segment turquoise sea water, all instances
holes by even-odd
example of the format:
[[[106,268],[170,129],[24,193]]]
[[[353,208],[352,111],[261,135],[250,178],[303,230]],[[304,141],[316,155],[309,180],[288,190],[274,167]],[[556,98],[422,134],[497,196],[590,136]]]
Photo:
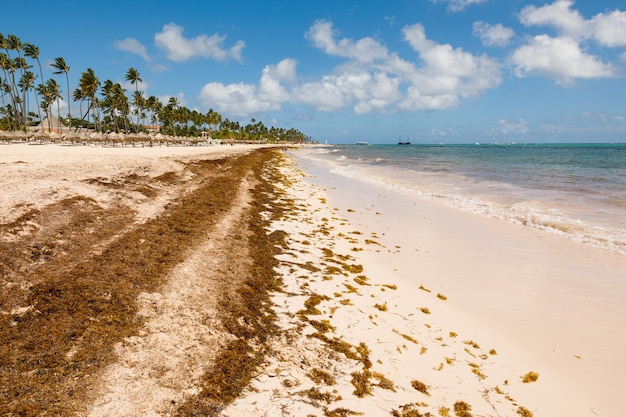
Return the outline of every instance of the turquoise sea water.
[[[301,156],[318,164],[323,164],[335,174],[384,185],[403,193],[422,196],[459,209],[524,225],[567,236],[574,240],[626,255],[626,144],[514,144],[505,145],[355,145],[321,147],[302,152]]]

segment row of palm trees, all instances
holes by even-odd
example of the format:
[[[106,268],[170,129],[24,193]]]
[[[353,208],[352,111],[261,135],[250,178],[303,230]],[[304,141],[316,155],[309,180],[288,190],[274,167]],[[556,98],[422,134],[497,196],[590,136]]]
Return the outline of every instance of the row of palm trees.
[[[108,80],[101,82],[91,67],[82,72],[76,88],[70,95],[69,67],[63,57],[58,57],[50,64],[53,75],[65,75],[65,99],[60,84],[53,78],[45,79],[40,59],[39,48],[31,43],[24,43],[15,35],[4,36],[0,32],[0,66],[2,73],[0,80],[0,95],[2,102],[0,109],[0,130],[19,131],[27,132],[31,126],[36,125],[46,118],[49,122],[55,103],[57,111],[56,118],[75,131],[89,129],[98,132],[136,133],[157,130],[164,134],[176,136],[199,136],[206,131],[214,138],[223,138],[251,141],[270,141],[311,142],[310,138],[295,129],[269,128],[253,118],[250,123],[244,126],[224,118],[212,109],[204,113],[181,106],[177,97],[172,97],[164,104],[155,96],[146,97],[139,87],[143,80],[137,68],[129,68],[125,75],[125,80],[135,87],[129,99],[127,90],[119,83]],[[67,116],[62,118],[60,113],[61,99],[67,103]],[[78,116],[73,117],[71,101],[79,104]],[[35,62],[38,68],[38,75],[31,71]],[[53,130],[55,126],[47,125],[44,129]],[[30,111],[34,107],[37,113]],[[34,96],[35,103],[31,102]]]

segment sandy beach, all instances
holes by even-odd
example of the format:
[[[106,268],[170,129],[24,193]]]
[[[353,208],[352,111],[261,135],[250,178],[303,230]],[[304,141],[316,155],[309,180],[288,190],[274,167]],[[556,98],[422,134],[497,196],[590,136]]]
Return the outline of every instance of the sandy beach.
[[[380,187],[332,175],[298,155],[307,150],[260,151],[250,146],[135,148],[64,147],[16,145],[0,146],[0,208],[2,279],[0,305],[3,343],[0,406],[22,415],[52,414],[106,416],[189,415],[257,416],[352,415],[383,416],[619,416],[621,407],[618,398],[626,382],[626,313],[621,305],[626,297],[626,257],[521,226],[462,212]],[[73,287],[85,288],[79,296],[66,296]],[[33,332],[56,322],[55,330]],[[124,305],[123,315],[113,308]]]

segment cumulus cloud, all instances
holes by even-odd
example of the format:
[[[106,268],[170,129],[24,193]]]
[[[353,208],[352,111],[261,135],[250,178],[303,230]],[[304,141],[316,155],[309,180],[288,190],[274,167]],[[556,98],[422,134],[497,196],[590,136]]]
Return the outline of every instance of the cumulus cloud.
[[[370,36],[359,39],[342,38],[329,21],[320,20],[313,23],[305,35],[313,45],[329,55],[346,59],[330,73],[317,80],[298,82],[295,59],[286,59],[275,65],[268,65],[263,70],[258,84],[230,84],[210,83],[203,88],[199,98],[207,105],[229,114],[245,115],[256,112],[279,109],[284,102],[303,103],[322,111],[333,111],[351,107],[356,114],[364,114],[373,112],[386,113],[427,109],[444,109],[457,105],[460,100],[478,95],[490,88],[494,88],[501,83],[501,68],[497,62],[484,55],[474,55],[447,44],[439,44],[427,38],[422,25],[405,26],[402,31],[405,40],[415,51],[417,56],[415,62],[404,59]]]
[[[582,46],[583,42],[593,40],[602,46],[614,47],[626,45],[626,13],[617,11],[606,14],[601,13],[590,19],[585,19],[578,11],[573,9],[574,0],[558,0],[540,7],[532,6],[525,6],[520,13],[520,22],[527,26],[552,26],[558,32],[556,37],[545,34],[532,37],[527,44],[522,46],[513,52],[510,58],[517,76],[538,75],[549,77],[561,84],[572,84],[576,78],[599,78],[616,76],[616,71],[611,64],[604,63],[601,59],[589,52],[588,48]]]
[[[283,84],[293,84],[296,80],[296,70],[297,64],[296,60],[288,58],[283,60],[276,65],[267,65],[263,70],[259,85],[259,96],[263,101],[279,103],[286,101],[290,98],[290,94],[287,89]]]
[[[326,111],[337,110],[353,104],[354,113],[361,114],[377,111],[385,112],[390,104],[396,102],[402,97],[398,88],[399,80],[381,72],[371,72],[353,67],[338,74],[325,75],[320,81],[304,83],[294,90],[294,97],[297,101],[311,105],[319,110]]]
[[[426,38],[424,27],[420,24],[403,27],[404,40],[408,42],[419,55],[423,65],[419,66],[389,51],[386,46],[369,37],[356,40],[345,38],[339,38],[331,23],[326,21],[316,21],[307,34],[307,38],[313,41],[316,46],[331,55],[347,58],[347,62],[336,68],[333,74],[326,75],[320,80],[303,84],[295,90],[294,97],[321,110],[335,110],[351,105],[355,113],[411,111],[423,109],[443,109],[457,105],[460,99],[478,95],[486,89],[495,87],[501,82],[500,67],[496,62],[484,56],[475,56],[446,44],[441,45]]]
[[[410,26],[406,26],[403,30],[405,39],[419,54],[425,65],[415,70],[411,77],[411,86],[409,90],[409,99],[405,103],[405,108],[409,109],[430,108],[446,108],[455,105],[459,99],[475,96],[488,89],[497,87],[502,81],[500,64],[485,55],[473,55],[458,48],[454,48],[448,44],[439,44],[426,38],[424,27],[420,23]]]
[[[263,101],[258,98],[257,89],[256,85],[241,83],[231,84],[225,85],[221,83],[213,82],[207,84],[202,88],[199,98],[202,102],[207,103],[221,112],[238,116],[246,116],[260,111],[275,110],[279,108],[278,103]]]
[[[527,6],[523,8],[520,14],[520,22],[527,26],[554,26],[562,34],[572,37],[579,37],[585,34],[586,28],[585,20],[578,11],[570,10],[574,3],[574,0],[557,0],[552,4],[539,7],[533,6]]]
[[[618,11],[614,11],[608,14],[599,14],[593,17],[588,23],[589,28],[592,35],[595,40],[602,45],[609,47],[621,47],[626,46],[626,12]]]
[[[483,45],[492,47],[493,46],[506,46],[509,42],[511,38],[515,35],[514,31],[510,28],[505,27],[501,24],[491,25],[485,22],[479,21],[473,23],[473,35],[479,38]]]
[[[355,41],[351,39],[345,38],[338,40],[335,38],[337,34],[333,27],[331,22],[324,20],[317,20],[306,33],[305,37],[311,41],[318,48],[330,55],[354,59],[361,62],[371,62],[377,59],[385,59],[388,53],[387,49],[384,45],[372,38],[366,37]]]
[[[615,75],[612,66],[604,63],[594,56],[585,53],[577,42],[571,39],[562,37],[558,38],[553,38],[546,35],[540,35],[534,37],[529,44],[521,47],[512,54],[511,60],[515,68],[515,74],[519,77],[524,77],[531,74],[542,75],[554,79],[560,84],[570,84],[577,78],[592,78],[611,77]]]
[[[577,10],[573,10],[574,0],[558,0],[553,3],[542,7],[530,6],[523,8],[520,14],[520,22],[527,26],[553,26],[558,32],[560,36],[564,36],[579,40],[588,39],[594,40],[603,46],[612,47],[619,47],[626,46],[626,12],[616,10],[606,14],[601,12],[590,19],[585,19]]]
[[[190,59],[198,57],[220,61],[226,61],[232,59],[240,61],[242,51],[245,46],[244,41],[237,41],[231,48],[224,48],[224,42],[227,37],[217,34],[209,35],[200,35],[194,38],[185,38],[183,35],[183,27],[171,23],[165,25],[162,31],[154,36],[156,46],[165,51],[168,59],[178,62],[186,61]]]
[[[148,54],[147,49],[144,45],[137,40],[131,37],[125,39],[114,42],[114,47],[119,50],[130,52],[137,55],[141,56],[147,63],[151,60]]]
[[[282,103],[290,99],[291,95],[287,87],[296,81],[296,61],[287,57],[276,65],[269,65],[264,68],[258,85],[243,83],[230,84],[226,85],[221,83],[215,82],[208,83],[202,88],[198,98],[205,106],[213,108],[220,112],[237,116],[245,116],[264,111],[279,110]]]

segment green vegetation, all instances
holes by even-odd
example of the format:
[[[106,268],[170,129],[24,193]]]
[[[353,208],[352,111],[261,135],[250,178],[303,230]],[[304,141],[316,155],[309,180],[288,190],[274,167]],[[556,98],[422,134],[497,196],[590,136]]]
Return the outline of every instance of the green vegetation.
[[[177,137],[199,137],[206,131],[212,138],[250,142],[273,143],[302,143],[313,141],[296,129],[268,127],[253,118],[244,126],[238,122],[225,119],[211,108],[205,113],[182,106],[176,97],[172,97],[165,103],[155,96],[146,97],[138,88],[142,79],[136,68],[129,68],[123,78],[136,88],[130,93],[124,89],[120,83],[109,80],[100,80],[93,69],[87,68],[81,75],[77,85],[73,91],[69,81],[70,66],[59,56],[51,63],[52,75],[61,75],[65,80],[65,92],[54,78],[46,78],[41,65],[39,47],[27,42],[23,42],[14,34],[6,36],[0,33],[0,46],[5,51],[0,53],[0,62],[5,76],[0,85],[2,104],[0,108],[0,130],[26,132],[30,127],[54,116],[68,128],[76,132],[82,129],[90,129],[97,132],[111,132],[133,134],[150,130]],[[53,108],[62,98],[68,105],[67,115],[58,113],[53,115]],[[50,123],[42,127],[47,131],[59,131],[59,125]],[[72,101],[79,103],[80,110],[76,118],[72,113]],[[39,75],[30,70],[35,63],[39,69]]]

